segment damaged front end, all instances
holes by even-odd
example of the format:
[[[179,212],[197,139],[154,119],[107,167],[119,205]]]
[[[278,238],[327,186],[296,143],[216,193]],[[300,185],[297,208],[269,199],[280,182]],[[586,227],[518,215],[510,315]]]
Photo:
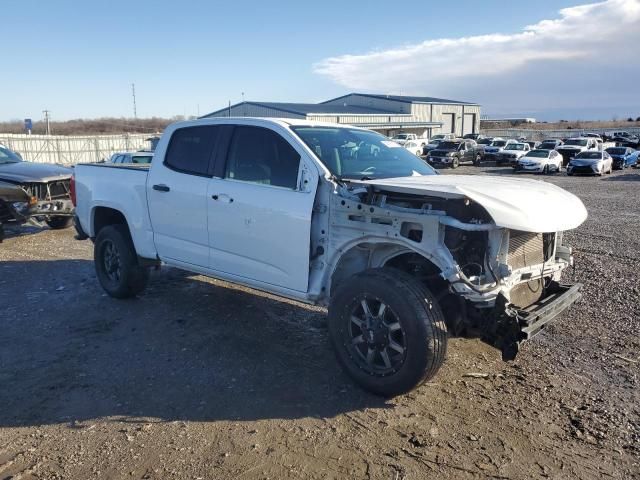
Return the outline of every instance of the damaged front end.
[[[531,338],[572,304],[579,300],[581,285],[567,285],[560,282],[561,272],[573,263],[572,250],[562,244],[562,232],[532,232],[499,225],[489,212],[480,202],[460,194],[435,195],[428,192],[420,194],[369,184],[340,188],[332,200],[330,228],[331,232],[330,248],[346,258],[344,262],[336,267],[332,282],[337,283],[348,276],[349,269],[385,266],[403,269],[423,280],[438,300],[445,316],[450,334],[477,337],[501,350],[503,359],[510,360],[515,357],[522,342]],[[359,240],[358,247],[349,251],[343,240],[353,239],[355,235]]]
[[[56,181],[23,183],[18,184],[0,181],[0,242],[4,233],[2,225],[31,223],[37,226],[41,226],[43,221],[48,222],[60,217],[71,217],[75,211],[70,196],[69,179],[54,180]]]
[[[38,219],[65,216],[72,216],[74,212],[74,208],[71,200],[70,189],[70,179],[54,180],[56,181],[25,183],[20,185],[30,198],[32,203],[29,213],[31,217]]]

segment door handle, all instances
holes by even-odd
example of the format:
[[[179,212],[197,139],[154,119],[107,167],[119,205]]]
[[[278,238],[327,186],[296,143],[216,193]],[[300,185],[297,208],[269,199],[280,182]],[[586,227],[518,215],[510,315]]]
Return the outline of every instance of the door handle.
[[[170,187],[164,184],[156,184],[151,187],[154,189],[154,190],[164,192],[168,192],[170,191]]]
[[[210,197],[214,200],[219,201],[226,203],[233,203],[234,200],[229,195],[225,194],[214,194]]]

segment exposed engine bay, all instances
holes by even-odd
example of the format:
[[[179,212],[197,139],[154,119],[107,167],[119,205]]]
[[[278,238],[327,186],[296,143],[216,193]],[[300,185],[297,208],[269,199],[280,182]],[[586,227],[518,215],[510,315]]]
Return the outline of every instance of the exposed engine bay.
[[[505,359],[514,358],[520,342],[541,330],[545,324],[539,323],[534,331],[524,331],[529,325],[524,317],[544,306],[547,298],[567,292],[571,288],[560,284],[561,271],[573,264],[571,249],[562,245],[562,232],[529,232],[499,226],[480,203],[462,195],[444,197],[391,191],[379,186],[353,183],[338,188],[337,194],[331,195],[327,229],[330,233],[327,238],[320,236],[318,247],[328,248],[329,263],[333,254],[337,260],[325,268],[332,273],[330,283],[332,288],[359,269],[389,266],[402,269],[422,279],[438,300],[446,318],[449,331],[456,335],[477,336],[501,349]],[[579,287],[571,292],[573,301],[579,296]]]

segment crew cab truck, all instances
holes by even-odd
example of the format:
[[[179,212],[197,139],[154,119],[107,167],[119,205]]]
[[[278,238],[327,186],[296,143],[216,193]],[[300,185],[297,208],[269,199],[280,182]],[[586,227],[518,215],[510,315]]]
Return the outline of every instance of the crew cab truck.
[[[427,156],[427,161],[434,166],[449,166],[456,169],[460,164],[465,163],[473,164],[477,166],[481,164],[482,156],[482,150],[479,148],[474,140],[467,140],[461,139],[459,140],[450,140],[441,142],[436,149],[430,151]]]
[[[118,298],[132,297],[143,292],[152,266],[164,264],[312,304],[328,306],[329,337],[341,365],[360,386],[376,394],[391,396],[407,392],[435,375],[445,359],[448,335],[477,336],[500,349],[505,360],[514,358],[522,342],[536,334],[580,297],[580,285],[565,284],[559,276],[573,261],[571,248],[564,244],[562,232],[579,226],[588,216],[580,199],[556,186],[539,181],[481,176],[439,175],[427,163],[378,133],[350,126],[286,119],[227,118],[184,121],[168,127],[159,142],[151,165],[77,164],[72,185],[79,239],[92,238],[97,278],[108,295]]]

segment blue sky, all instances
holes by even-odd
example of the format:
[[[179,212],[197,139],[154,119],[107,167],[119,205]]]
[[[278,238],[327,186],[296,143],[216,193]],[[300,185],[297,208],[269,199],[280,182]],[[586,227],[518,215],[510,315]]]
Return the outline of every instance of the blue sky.
[[[560,0],[431,2],[407,0],[393,5],[386,1],[288,1],[272,2],[239,0],[232,2],[196,1],[115,1],[105,2],[4,0],[2,10],[5,45],[2,60],[6,67],[0,90],[0,119],[41,118],[44,107],[50,109],[54,119],[132,116],[131,82],[136,82],[138,117],[204,114],[240,100],[242,91],[248,100],[317,102],[352,91],[432,95],[481,102],[485,113],[512,114],[530,112],[559,116],[573,110],[600,109],[598,116],[627,115],[622,109],[640,107],[638,88],[597,68],[602,59],[571,58],[579,39],[572,38],[564,49],[553,49],[558,40],[543,27],[536,44],[514,42],[526,26],[560,18],[559,10],[586,2]],[[494,57],[483,58],[482,36],[499,34],[505,37]],[[630,36],[628,48],[636,51],[636,63],[617,71],[640,84],[640,71],[637,60],[637,36]],[[633,10],[640,0],[610,0],[611,5],[598,15],[617,15],[623,6]],[[561,64],[571,63],[570,77],[553,74]],[[451,52],[444,54],[442,39],[451,39]],[[554,54],[542,59],[531,52],[548,50]],[[497,76],[491,72],[500,65],[510,66]],[[463,38],[477,38],[474,44],[460,43]],[[639,30],[634,16],[628,30]],[[522,58],[522,63],[511,65],[512,58]],[[565,20],[570,23],[575,16],[572,10]]]

